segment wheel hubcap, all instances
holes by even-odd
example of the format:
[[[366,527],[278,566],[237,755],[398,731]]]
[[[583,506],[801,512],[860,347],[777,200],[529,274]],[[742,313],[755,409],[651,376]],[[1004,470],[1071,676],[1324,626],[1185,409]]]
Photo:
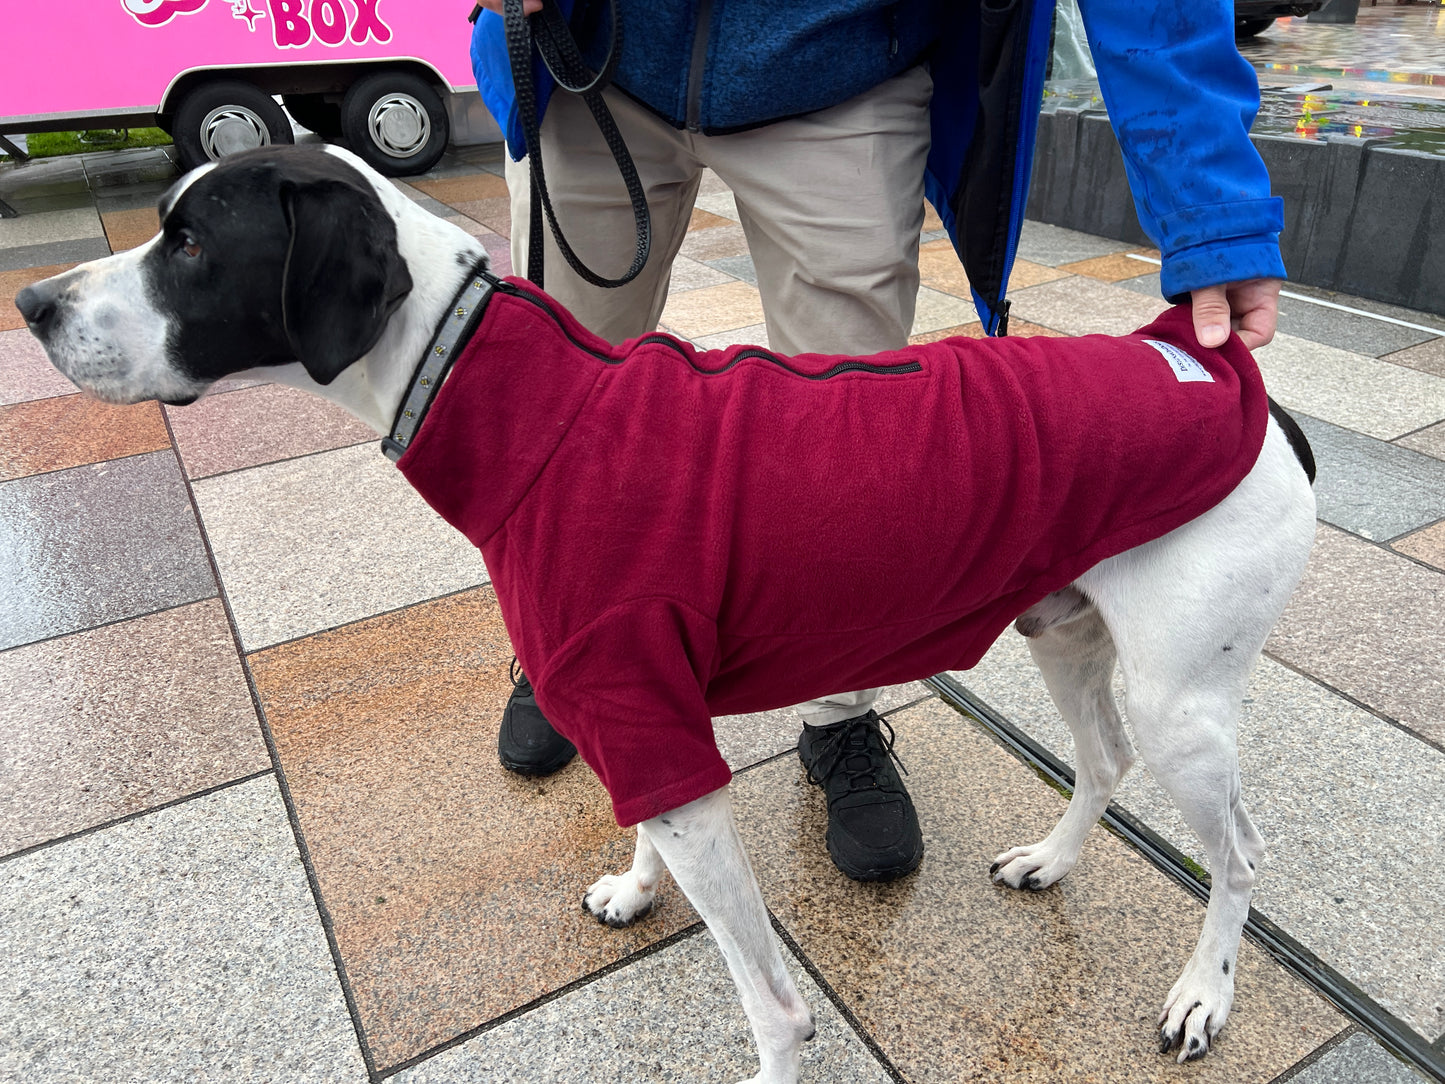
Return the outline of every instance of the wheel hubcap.
[[[431,138],[431,123],[426,110],[420,101],[406,94],[396,93],[381,98],[372,105],[368,117],[368,130],[373,142],[383,153],[396,158],[408,158],[423,149]]]
[[[271,138],[268,127],[259,115],[246,107],[237,105],[225,105],[212,110],[203,120],[200,132],[202,145],[208,157],[214,160],[224,156],[270,144]]]

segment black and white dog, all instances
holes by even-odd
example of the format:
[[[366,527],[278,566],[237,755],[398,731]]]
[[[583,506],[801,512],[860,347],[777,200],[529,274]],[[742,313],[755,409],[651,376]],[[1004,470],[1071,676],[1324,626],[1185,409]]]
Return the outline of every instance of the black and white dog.
[[[55,366],[81,388],[110,403],[190,403],[223,377],[247,370],[323,395],[386,434],[453,299],[486,256],[477,240],[413,204],[393,186],[344,150],[274,147],[205,166],[183,177],[160,203],[161,232],[143,247],[86,264],[21,291],[16,303]],[[1116,663],[1123,667],[1130,720],[1141,754],[1205,845],[1214,883],[1197,948],[1165,1001],[1160,1019],[1163,1050],[1177,1049],[1180,1061],[1202,1056],[1231,1011],[1236,954],[1264,844],[1242,804],[1235,728],[1248,677],[1306,562],[1315,531],[1314,499],[1300,448],[1273,417],[1254,466],[1236,488],[1210,510],[1161,537],[1102,561],[1019,618],[1053,698],[1073,733],[1077,758],[1077,788],[1059,824],[1044,840],[999,854],[992,876],[1010,887],[1044,888],[1067,874],[1135,754],[1110,690]],[[632,869],[592,884],[585,905],[608,923],[622,925],[647,913],[666,868],[713,931],[732,972],[759,1048],[761,1083],[784,1084],[797,1080],[799,1047],[813,1032],[812,1016],[788,976],[723,788],[640,824]]]

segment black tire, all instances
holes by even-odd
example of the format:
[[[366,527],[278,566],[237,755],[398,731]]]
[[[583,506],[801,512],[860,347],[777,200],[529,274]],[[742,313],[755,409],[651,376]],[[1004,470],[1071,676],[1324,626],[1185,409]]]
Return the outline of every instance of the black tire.
[[[379,172],[391,176],[414,175],[430,169],[445,152],[449,138],[449,117],[440,95],[430,83],[408,72],[384,71],[362,77],[347,91],[341,107],[342,132],[350,149]]]
[[[1270,27],[1276,21],[1274,17],[1266,18],[1241,18],[1236,20],[1235,33],[1236,41],[1254,37]]]
[[[326,100],[322,94],[286,94],[281,96],[286,110],[294,121],[324,139],[337,139],[342,133],[340,103]]]
[[[289,144],[294,142],[291,124],[284,111],[274,100],[252,84],[238,80],[220,80],[200,85],[187,94],[175,111],[172,135],[183,168],[190,169],[230,153],[270,144]]]

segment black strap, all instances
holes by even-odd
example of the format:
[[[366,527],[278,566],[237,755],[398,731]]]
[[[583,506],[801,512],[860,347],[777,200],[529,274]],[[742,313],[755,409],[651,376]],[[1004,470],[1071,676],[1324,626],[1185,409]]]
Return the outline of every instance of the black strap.
[[[553,3],[544,3],[541,11],[527,18],[522,15],[522,0],[504,0],[504,28],[519,116],[528,150],[531,191],[531,220],[529,225],[527,278],[539,288],[543,287],[543,251],[542,216],[544,210],[557,246],[570,266],[586,281],[598,287],[620,287],[638,276],[649,256],[651,232],[650,215],[637,171],[615,122],[601,95],[608,84],[617,60],[621,30],[615,0],[609,0],[611,35],[607,57],[600,71],[594,72],[584,63],[567,24]],[[565,239],[550,201],[543,169],[537,99],[531,60],[534,45],[560,89],[580,95],[589,107],[619,170],[634,212],[636,245],[632,265],[620,278],[610,279],[596,274],[579,259]]]

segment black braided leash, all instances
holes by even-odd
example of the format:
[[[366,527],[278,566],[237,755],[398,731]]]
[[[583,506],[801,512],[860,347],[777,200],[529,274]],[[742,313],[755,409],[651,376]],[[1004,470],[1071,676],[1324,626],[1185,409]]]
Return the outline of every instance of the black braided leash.
[[[602,95],[613,74],[619,49],[621,28],[615,0],[609,0],[611,34],[606,61],[595,73],[584,62],[567,24],[553,3],[545,3],[540,11],[529,17],[522,15],[522,0],[503,0],[504,31],[519,115],[528,152],[531,193],[531,214],[528,239],[527,279],[543,288],[543,211],[559,249],[570,266],[587,282],[603,288],[620,287],[635,278],[645,265],[650,252],[651,230],[650,215],[635,165]],[[634,213],[636,245],[632,265],[621,277],[613,279],[596,274],[582,262],[567,242],[556,217],[545,182],[536,91],[531,62],[534,46],[560,89],[581,96],[589,108],[618,167]],[[481,5],[471,14],[474,22]]]

